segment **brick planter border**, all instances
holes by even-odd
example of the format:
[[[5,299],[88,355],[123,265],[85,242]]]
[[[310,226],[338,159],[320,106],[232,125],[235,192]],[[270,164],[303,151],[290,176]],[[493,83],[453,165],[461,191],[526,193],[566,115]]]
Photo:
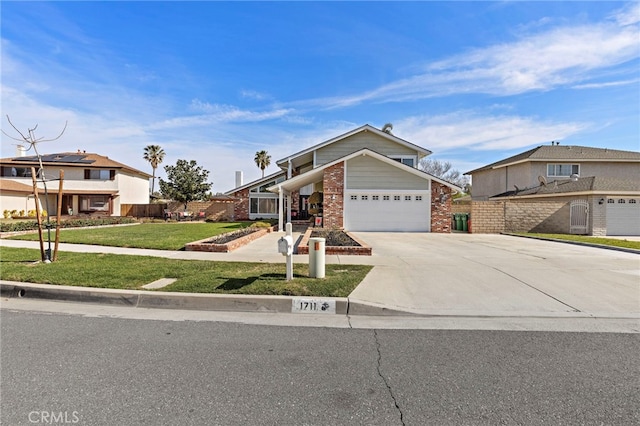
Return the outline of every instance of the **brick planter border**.
[[[325,253],[328,255],[355,255],[372,256],[372,248],[347,231],[343,231],[351,238],[361,246],[325,246]],[[309,227],[305,232],[297,248],[297,254],[308,254],[309,252],[308,243],[314,228]]]
[[[228,242],[224,244],[206,243],[210,240],[216,237],[211,237],[201,240],[185,244],[185,251],[191,251],[216,252],[223,252],[225,253],[230,252],[248,244],[253,241],[273,231],[273,228],[262,228],[257,231]]]

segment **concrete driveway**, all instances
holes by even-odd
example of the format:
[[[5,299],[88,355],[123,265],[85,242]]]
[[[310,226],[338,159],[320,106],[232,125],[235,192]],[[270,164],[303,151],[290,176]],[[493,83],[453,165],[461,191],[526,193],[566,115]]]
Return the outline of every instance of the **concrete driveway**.
[[[500,235],[463,234],[382,233],[355,233],[358,237],[373,247],[374,255],[368,259],[358,259],[356,263],[371,263],[377,265],[350,296],[351,300],[419,314],[489,316],[583,316],[625,318],[640,318],[640,255],[625,252]],[[355,257],[343,258],[342,263],[355,263]]]

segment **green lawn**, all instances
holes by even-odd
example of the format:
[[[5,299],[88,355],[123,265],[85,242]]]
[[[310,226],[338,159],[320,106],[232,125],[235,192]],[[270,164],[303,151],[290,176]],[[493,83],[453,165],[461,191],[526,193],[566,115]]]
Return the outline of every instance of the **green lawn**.
[[[146,223],[138,225],[73,229],[64,229],[60,231],[60,242],[66,243],[85,244],[122,247],[169,250],[180,250],[187,243],[203,239],[249,226],[253,222],[233,222],[211,223],[201,222],[195,223],[191,222],[175,223]],[[13,239],[37,241],[39,237],[37,233],[11,237]],[[51,240],[55,240],[55,230],[51,235]]]
[[[308,279],[308,264],[294,264],[294,280],[285,282],[285,263],[271,264],[266,263],[222,262],[168,259],[140,256],[60,252],[58,261],[48,264],[41,263],[39,250],[2,247],[0,253],[2,276],[4,280],[62,285],[122,289],[139,289],[144,285],[161,278],[177,278],[176,282],[160,291],[264,295],[282,295],[340,297],[347,297],[373,267],[362,265],[326,265],[326,279]]]
[[[598,237],[563,234],[551,234],[529,233],[516,234],[519,235],[539,238],[562,240],[588,243],[600,245],[636,249],[636,250],[640,250],[640,242],[621,239],[617,239],[604,237]]]

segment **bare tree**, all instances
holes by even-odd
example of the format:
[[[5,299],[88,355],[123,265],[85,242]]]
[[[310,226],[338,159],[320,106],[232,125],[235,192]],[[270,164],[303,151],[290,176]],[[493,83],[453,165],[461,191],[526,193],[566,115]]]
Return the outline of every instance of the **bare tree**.
[[[38,159],[39,165],[39,169],[37,173],[43,185],[45,193],[45,202],[47,213],[48,249],[43,260],[47,263],[51,262],[52,258],[51,253],[51,230],[49,200],[44,167],[42,161],[41,156],[37,148],[37,144],[43,142],[50,142],[58,139],[65,133],[67,126],[67,121],[65,121],[65,125],[60,133],[57,137],[50,139],[39,138],[35,135],[38,125],[37,123],[33,128],[28,128],[26,135],[21,132],[12,122],[8,114],[7,117],[7,121],[20,137],[15,137],[8,134],[3,130],[1,132],[11,139],[28,145],[29,146],[26,151],[33,149]],[[41,247],[43,245],[42,234],[40,236]]]
[[[458,170],[454,169],[450,162],[444,162],[434,159],[424,158],[419,161],[418,167],[419,169],[456,185],[464,189],[469,183],[469,178],[461,174]]]

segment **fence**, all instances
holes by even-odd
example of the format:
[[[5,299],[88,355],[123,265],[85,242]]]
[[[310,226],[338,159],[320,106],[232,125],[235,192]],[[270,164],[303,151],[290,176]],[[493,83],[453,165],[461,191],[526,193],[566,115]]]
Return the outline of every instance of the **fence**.
[[[122,204],[121,209],[120,216],[141,217],[155,217],[160,218],[164,217],[164,211],[167,207],[167,204],[163,203],[158,204]]]

